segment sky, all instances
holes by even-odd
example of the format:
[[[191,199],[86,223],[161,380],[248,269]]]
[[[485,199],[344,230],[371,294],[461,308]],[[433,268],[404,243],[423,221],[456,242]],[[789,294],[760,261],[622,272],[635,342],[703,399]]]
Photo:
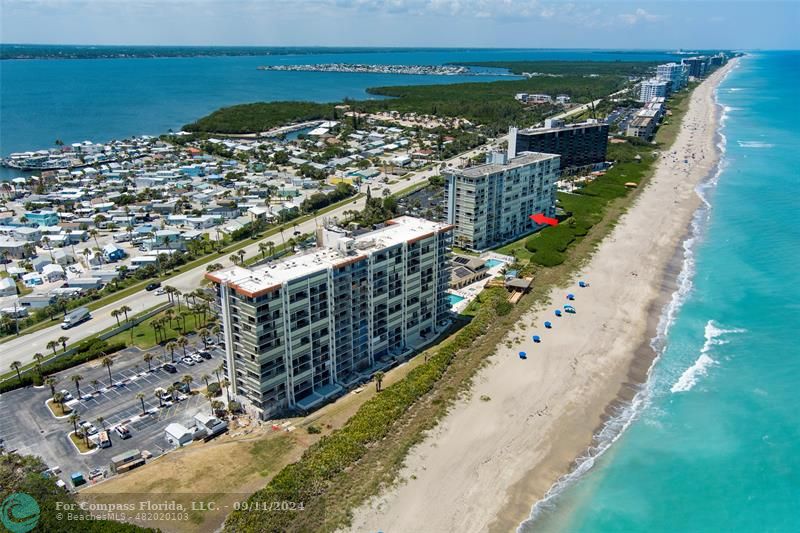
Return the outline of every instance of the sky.
[[[0,43],[188,45],[341,46],[577,48],[724,49],[800,49],[800,0],[781,1],[625,0],[546,1],[542,0],[0,0]]]

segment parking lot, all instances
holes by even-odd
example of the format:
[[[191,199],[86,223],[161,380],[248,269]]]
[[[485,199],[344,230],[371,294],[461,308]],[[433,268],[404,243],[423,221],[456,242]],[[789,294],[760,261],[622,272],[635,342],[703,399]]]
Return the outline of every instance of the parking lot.
[[[70,473],[81,472],[85,474],[94,469],[107,470],[113,456],[136,449],[158,456],[171,448],[164,438],[164,428],[173,421],[190,427],[196,413],[209,411],[210,407],[207,399],[199,391],[207,386],[202,376],[209,376],[209,382],[216,382],[220,359],[212,356],[192,365],[181,362],[182,351],[175,354],[175,373],[170,373],[162,368],[162,363],[153,360],[149,371],[143,357],[146,352],[131,348],[114,355],[111,370],[114,386],[109,386],[108,370],[97,361],[64,371],[57,376],[56,390],[66,390],[75,398],[66,403],[85,421],[93,425],[98,431],[107,430],[111,440],[111,447],[94,450],[85,456],[79,453],[68,437],[73,425],[67,417],[56,419],[45,404],[51,396],[49,387],[27,388],[9,392],[0,396],[0,442],[6,450],[41,456],[49,466],[60,466],[62,479],[68,482]],[[166,389],[174,384],[181,385],[182,378],[187,375],[192,377],[191,394],[176,392],[171,400],[159,400],[155,393],[157,388]],[[122,423],[130,430],[130,437],[124,439],[113,430]],[[81,398],[77,400],[77,390],[71,378],[74,374],[82,376],[80,383]],[[186,352],[195,352],[196,346],[189,346]],[[140,393],[145,397],[137,398]]]

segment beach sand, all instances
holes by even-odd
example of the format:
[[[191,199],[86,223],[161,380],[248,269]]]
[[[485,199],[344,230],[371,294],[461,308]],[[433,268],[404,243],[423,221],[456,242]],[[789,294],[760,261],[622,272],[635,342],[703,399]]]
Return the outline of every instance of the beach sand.
[[[703,82],[692,94],[690,105],[672,149],[663,153],[651,180],[575,280],[575,286],[551,292],[551,304],[542,311],[531,310],[520,321],[525,327],[509,333],[507,339],[523,338],[512,349],[500,344],[489,365],[477,374],[470,396],[458,402],[438,426],[410,452],[400,476],[404,480],[353,512],[352,531],[421,532],[512,531],[529,516],[532,504],[543,497],[556,480],[573,469],[577,460],[592,444],[594,435],[620,402],[629,401],[646,376],[655,355],[649,346],[666,294],[675,277],[675,259],[701,201],[694,188],[713,171],[719,156],[716,145],[717,114],[714,92],[719,81],[733,65],[733,61]],[[563,305],[568,292],[575,293],[577,314],[555,318],[552,310]],[[578,279],[590,281],[590,288],[577,288]],[[544,330],[543,320],[553,321],[553,330]],[[542,344],[532,343],[532,334],[542,335]],[[527,351],[527,361],[518,358],[518,351]]]

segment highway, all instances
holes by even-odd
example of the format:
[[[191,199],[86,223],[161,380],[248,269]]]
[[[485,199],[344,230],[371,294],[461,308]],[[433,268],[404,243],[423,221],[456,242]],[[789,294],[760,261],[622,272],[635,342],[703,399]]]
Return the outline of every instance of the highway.
[[[10,369],[10,365],[14,360],[26,364],[33,361],[33,355],[38,352],[49,355],[53,352],[46,348],[47,342],[67,335],[69,344],[79,341],[116,325],[117,320],[110,315],[112,311],[126,305],[132,309],[130,317],[167,301],[167,295],[158,296],[153,293],[143,290],[135,294],[122,298],[92,312],[92,319],[69,330],[63,330],[57,325],[7,341],[0,345],[0,373]],[[162,285],[170,285],[185,293],[197,289],[206,271],[206,263],[200,266],[162,281]],[[409,179],[400,179],[397,183],[379,188],[375,185],[371,185],[373,194],[380,197],[386,187],[393,193],[425,181],[430,177],[439,174],[439,168],[442,162],[436,162],[428,169],[412,173]],[[324,217],[343,217],[345,210],[362,210],[366,199],[362,197],[317,217],[317,221],[313,219],[298,224],[296,230],[302,233],[313,233]],[[486,151],[506,140],[507,135],[503,135],[483,145],[444,161],[444,165],[462,166],[466,160]],[[269,240],[279,244],[281,239],[280,234],[275,234],[245,246],[246,257],[252,257],[259,254],[258,243]],[[598,99],[593,102],[581,105],[551,118],[562,118],[581,113],[602,100]],[[231,266],[230,253],[210,258],[208,262],[217,262],[225,266]],[[287,239],[294,230],[284,232]],[[609,96],[613,97],[626,91],[622,90]],[[366,186],[362,184],[362,192],[366,191]]]
[[[69,337],[68,345],[103,331],[117,324],[117,320],[110,315],[112,311],[126,305],[132,309],[128,314],[133,316],[168,300],[166,295],[156,295],[143,289],[139,292],[92,311],[92,319],[68,330],[63,330],[57,325],[15,338],[0,344],[0,374],[10,370],[10,365],[14,360],[26,364],[33,362],[33,355],[38,352],[51,356],[52,350],[47,350],[47,343],[62,336]],[[379,188],[375,185],[371,185],[371,192],[376,196],[381,197],[385,187],[393,193],[425,181],[430,177],[439,174],[440,162],[436,162],[428,169],[412,173],[409,179],[401,179],[396,183]],[[199,285],[206,271],[206,264],[197,267],[162,281],[162,285],[170,285],[185,293],[195,290]],[[302,233],[313,233],[324,217],[342,217],[345,210],[363,210],[365,203],[365,196],[317,217],[316,223],[314,219],[298,224],[296,230]],[[245,247],[246,257],[252,257],[259,254],[258,243],[269,240],[281,244],[281,237],[279,233],[254,242]],[[467,158],[473,157],[486,150],[486,144],[445,161],[445,164],[459,165]],[[209,257],[208,263],[216,262],[226,266],[232,265],[229,258],[231,253]],[[284,233],[287,240],[296,229],[292,228]],[[366,185],[362,185],[362,192],[366,192]]]

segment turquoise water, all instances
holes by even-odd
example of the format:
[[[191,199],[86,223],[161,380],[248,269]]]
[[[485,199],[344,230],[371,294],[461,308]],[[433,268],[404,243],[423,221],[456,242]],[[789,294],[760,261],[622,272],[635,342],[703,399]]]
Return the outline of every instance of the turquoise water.
[[[449,303],[451,307],[456,304],[464,300],[465,300],[465,298],[456,294],[448,293],[447,297]]]
[[[630,532],[800,531],[800,412],[798,408],[800,303],[800,230],[796,218],[800,212],[800,112],[795,103],[800,82],[800,52],[752,54],[722,82],[717,97],[726,110],[722,125],[725,151],[718,179],[702,190],[710,207],[697,214],[695,239],[688,243],[682,289],[671,305],[673,319],[666,332],[666,346],[637,402],[638,415],[622,435],[578,481],[564,483],[557,495],[534,507],[535,519],[521,526],[522,531]],[[609,426],[596,442],[601,450],[626,422],[630,410]],[[589,469],[593,461],[586,461],[581,469]]]
[[[502,264],[504,264],[504,262],[496,259],[488,259],[485,263],[485,264],[488,270]]]

